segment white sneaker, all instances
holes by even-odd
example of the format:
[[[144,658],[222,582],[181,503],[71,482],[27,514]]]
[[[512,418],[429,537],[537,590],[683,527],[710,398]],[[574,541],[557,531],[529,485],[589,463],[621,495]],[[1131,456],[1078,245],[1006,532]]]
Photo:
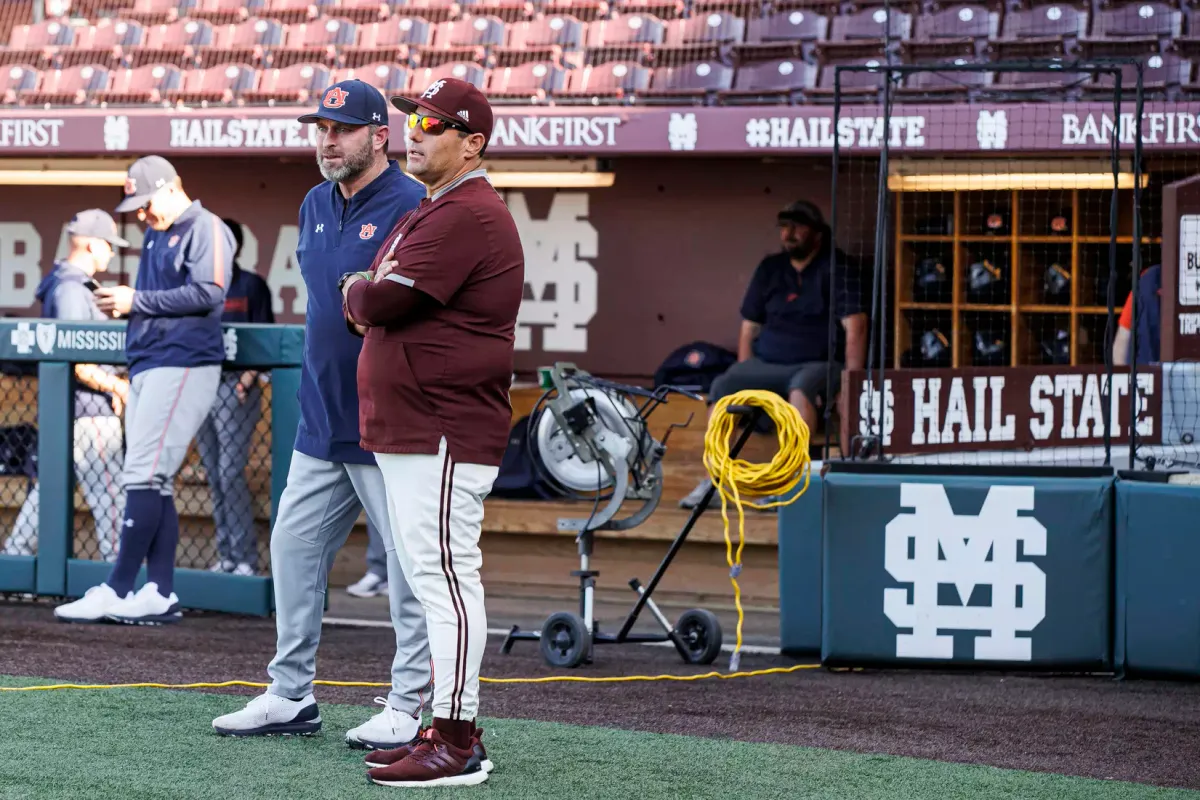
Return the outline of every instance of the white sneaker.
[[[356,597],[365,598],[375,597],[382,594],[386,594],[388,590],[388,585],[386,579],[379,576],[374,573],[367,572],[360,580],[346,588],[346,592]]]
[[[234,561],[228,560],[219,560],[212,565],[209,569],[210,572],[217,573],[229,573],[233,571],[235,567]]]
[[[178,622],[182,617],[177,596],[173,591],[168,598],[160,594],[156,582],[147,582],[136,594],[132,594],[109,608],[108,619],[126,624],[155,625]]]
[[[390,706],[386,698],[376,697],[375,703],[383,705],[384,710],[363,724],[347,732],[346,738],[347,743],[351,748],[381,750],[388,750],[410,743],[419,736],[419,719],[397,710]]]
[[[54,615],[59,621],[77,623],[106,623],[112,610],[134,596],[131,592],[122,600],[109,585],[103,583],[87,590],[82,598],[59,606],[54,609]]]
[[[292,700],[269,693],[264,693],[250,701],[240,710],[214,719],[212,724],[216,733],[223,736],[310,735],[320,731],[322,722],[314,695],[310,693],[300,700]]]
[[[240,576],[255,576],[256,573],[254,567],[248,563],[238,563],[232,570],[232,574]]]

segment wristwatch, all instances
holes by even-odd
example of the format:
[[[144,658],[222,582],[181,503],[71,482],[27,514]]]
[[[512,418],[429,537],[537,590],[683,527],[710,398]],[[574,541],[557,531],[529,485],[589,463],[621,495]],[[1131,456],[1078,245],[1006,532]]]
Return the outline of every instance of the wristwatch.
[[[351,277],[355,275],[360,275],[360,272],[348,272],[339,277],[337,284],[337,289],[340,293],[343,289],[345,284],[349,279]]]

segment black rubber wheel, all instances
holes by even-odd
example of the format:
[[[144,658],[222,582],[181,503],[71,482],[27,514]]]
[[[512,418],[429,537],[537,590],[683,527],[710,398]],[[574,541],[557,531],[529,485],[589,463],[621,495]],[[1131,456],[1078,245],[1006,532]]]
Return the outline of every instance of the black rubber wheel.
[[[590,650],[590,636],[581,617],[570,612],[557,612],[549,617],[541,628],[540,647],[544,661],[550,666],[572,668],[579,666],[586,658]]]
[[[680,616],[676,626],[676,631],[683,640],[686,650],[686,662],[693,664],[711,664],[720,654],[723,636],[720,623],[716,615],[706,609],[689,609]]]

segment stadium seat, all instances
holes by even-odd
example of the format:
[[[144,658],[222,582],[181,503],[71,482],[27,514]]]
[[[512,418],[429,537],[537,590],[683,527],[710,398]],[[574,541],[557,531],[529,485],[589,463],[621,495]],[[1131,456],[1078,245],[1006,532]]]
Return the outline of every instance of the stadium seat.
[[[247,0],[246,6],[249,13],[262,18],[275,19],[286,24],[293,24],[316,19],[320,13],[315,0]]]
[[[179,90],[183,85],[183,74],[179,67],[172,64],[149,64],[133,69],[123,68],[112,73],[109,89],[95,93],[94,100],[98,103],[132,104],[161,103],[165,92]]]
[[[324,14],[330,14],[346,18],[360,25],[368,24],[388,18],[392,10],[384,0],[327,0],[327,4],[321,8]]]
[[[438,80],[451,77],[471,83],[482,91],[487,87],[487,71],[478,64],[466,62],[452,62],[415,71],[409,85],[412,92],[420,92]]]
[[[562,62],[566,54],[570,54],[570,61],[576,61],[575,56],[581,53],[584,44],[585,28],[583,23],[574,17],[559,15],[552,15],[514,24],[509,26],[509,38],[507,46],[495,50],[498,66],[514,66],[531,61],[555,61]]]
[[[92,25],[81,26],[71,46],[61,49],[58,53],[58,66],[65,67],[87,64],[106,64],[114,69],[124,65],[123,59],[145,41],[146,31],[140,23],[134,20],[103,18]]]
[[[1091,74],[1076,71],[1052,70],[1015,71],[1007,70],[999,73],[990,90],[988,95],[996,95],[999,100],[1014,102],[1045,98],[1048,94],[1058,100],[1070,101],[1078,99],[1082,91],[1083,85],[1091,80]]]
[[[119,17],[137,21],[145,25],[161,24],[173,21],[188,14],[197,3],[197,0],[137,0],[131,8],[122,8],[117,11]]]
[[[803,98],[803,92],[815,85],[818,75],[817,66],[797,58],[793,58],[743,64],[738,67],[732,89],[723,91],[718,94],[719,101],[726,104],[759,103],[783,103],[791,104]]]
[[[81,104],[87,101],[92,93],[106,89],[109,81],[109,69],[103,65],[92,65],[88,64],[44,72],[40,85],[36,90],[19,92],[18,97],[20,102],[25,105],[64,105]]]
[[[8,105],[16,104],[19,93],[29,93],[37,90],[42,76],[38,69],[29,65],[13,64],[4,67],[0,72],[0,93],[3,97],[2,102]]]
[[[655,16],[640,14],[621,15],[615,13],[612,18],[591,23],[587,31],[587,45],[585,58],[588,64],[597,64],[612,60],[627,61],[648,59],[653,46],[662,44],[665,36],[664,22]]]
[[[1002,59],[1032,57],[1044,57],[1074,53],[1079,39],[1087,33],[1089,16],[1088,10],[1056,3],[1025,9],[1016,9],[1007,11],[1001,27],[1000,38],[989,41],[989,52]]]
[[[868,8],[855,13],[833,17],[828,41],[818,44],[816,50],[821,59],[848,59],[872,56],[889,42],[902,42],[910,38],[912,27],[912,15],[893,9],[889,12],[881,8]]]
[[[503,47],[507,40],[507,29],[504,22],[496,16],[462,17],[435,25],[432,44],[417,49],[417,63],[429,67],[435,67],[445,63],[475,61],[484,66],[488,65],[488,54],[494,48]]]
[[[1177,100],[1181,88],[1189,85],[1193,64],[1171,52],[1151,55],[1143,60],[1143,86],[1145,99]],[[1109,73],[1097,73],[1089,86],[1085,87],[1084,97],[1094,100],[1110,100],[1113,96],[1116,83],[1115,76]],[[1124,100],[1133,101],[1136,96],[1136,70],[1133,64],[1120,65],[1122,95]]]
[[[358,45],[342,48],[342,59],[345,66],[352,67],[383,61],[406,63],[410,62],[410,49],[428,46],[432,41],[433,26],[424,18],[397,16],[380,22],[360,27]]]
[[[185,75],[183,87],[178,90],[167,91],[164,96],[169,102],[176,103],[206,105],[210,104],[233,103],[245,92],[255,90],[259,74],[251,64],[222,63],[201,69],[190,70]]]
[[[207,21],[214,25],[229,24],[242,20],[248,15],[245,0],[199,0],[198,4],[189,13],[190,17]]]
[[[667,46],[676,46],[696,44],[711,44],[730,45],[742,43],[745,38],[746,23],[744,19],[722,11],[712,11],[701,15],[669,22],[666,26],[664,42]]]
[[[595,105],[624,103],[649,88],[651,75],[650,70],[633,62],[612,61],[575,70],[569,74],[567,87],[557,94],[556,101],[560,103],[582,103]]]
[[[396,63],[378,62],[357,67],[340,70],[333,82],[339,82],[343,80],[356,79],[361,80],[377,88],[386,96],[401,94],[408,90],[410,78],[410,70]]]
[[[777,12],[754,18],[749,22],[745,44],[738,48],[739,57],[760,58],[754,52],[762,52],[769,48],[777,48],[782,45],[795,45],[791,55],[808,55],[811,51],[811,44],[828,38],[829,18],[812,10],[795,9],[788,11]]]
[[[909,41],[902,44],[902,51],[908,61],[921,61],[959,56],[972,57],[982,54],[986,49],[988,40],[997,38],[999,31],[999,14],[980,4],[960,4],[950,6],[935,12],[924,14],[916,19],[914,37]]]
[[[838,66],[862,66],[871,67],[886,66],[887,58],[876,56],[872,57],[845,59],[835,59],[822,62],[818,84],[807,91],[808,98],[820,102],[831,102],[835,97],[835,80]],[[842,96],[855,98],[860,101],[871,101],[882,88],[885,71],[876,72],[864,70],[842,71],[840,86]]]
[[[615,14],[629,15],[636,14],[651,15],[663,20],[675,19],[683,15],[686,5],[684,0],[613,0],[610,4]]]
[[[198,47],[198,67],[209,68],[225,63],[244,63],[257,65],[262,63],[267,50],[281,47],[284,42],[284,25],[277,20],[259,19],[246,19],[240,23],[223,25],[214,28],[212,45]]]
[[[432,23],[440,23],[457,16],[460,10],[456,0],[387,0],[393,16],[400,16],[409,15],[423,18]]]
[[[544,0],[539,7],[541,13],[548,16],[559,15],[567,15],[572,16],[585,23],[590,23],[598,19],[608,17],[610,13],[610,8],[607,0]]]
[[[487,90],[489,101],[500,104],[541,104],[564,87],[566,80],[566,71],[553,62],[530,62],[516,66],[496,69],[491,72]]]
[[[274,68],[262,71],[256,88],[242,93],[242,98],[246,104],[273,104],[277,103],[298,104],[307,104],[317,97],[331,84],[329,67],[324,64],[314,62],[310,63],[295,63],[283,68]]]
[[[487,15],[494,16],[506,22],[516,22],[531,17],[534,12],[534,5],[526,0],[457,0],[465,13],[472,15]]]
[[[324,17],[310,23],[300,23],[287,26],[284,33],[284,46],[272,48],[269,52],[269,66],[273,69],[283,69],[300,62],[321,63],[331,66],[337,65],[340,48],[353,46],[357,38],[358,26],[348,19],[335,17]]]
[[[709,60],[655,68],[652,74],[650,88],[644,91],[641,98],[647,103],[657,103],[661,102],[701,104],[716,98],[718,92],[732,88],[734,68],[715,60]]]
[[[1097,11],[1094,16],[1090,35],[1081,37],[1080,44],[1084,53],[1089,56],[1121,56],[1165,52],[1174,38],[1182,34],[1183,26],[1183,12],[1163,2],[1147,2],[1143,1]]]
[[[128,66],[135,68],[154,63],[170,63],[182,67],[196,66],[200,49],[212,45],[215,40],[215,32],[210,22],[204,20],[184,19],[168,24],[154,26],[148,29],[143,45],[129,50]]]
[[[32,24],[15,26],[10,33],[8,49],[0,49],[0,64],[29,64],[39,68],[52,66],[51,58],[56,48],[71,47],[77,30],[63,20],[54,19]]]
[[[971,97],[972,93],[990,86],[993,79],[992,73],[984,70],[950,71],[929,70],[909,73],[901,86],[895,87],[896,96],[900,100],[908,102],[965,102]],[[985,63],[982,61],[970,61],[966,59],[957,59],[954,63],[964,65],[968,63]]]

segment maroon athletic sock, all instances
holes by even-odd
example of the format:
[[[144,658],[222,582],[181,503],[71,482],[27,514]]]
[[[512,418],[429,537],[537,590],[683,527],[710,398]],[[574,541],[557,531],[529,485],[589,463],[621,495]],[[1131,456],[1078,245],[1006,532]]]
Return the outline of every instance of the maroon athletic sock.
[[[473,720],[452,720],[434,717],[433,722],[433,728],[439,732],[445,741],[461,749],[470,750],[475,727]]]

